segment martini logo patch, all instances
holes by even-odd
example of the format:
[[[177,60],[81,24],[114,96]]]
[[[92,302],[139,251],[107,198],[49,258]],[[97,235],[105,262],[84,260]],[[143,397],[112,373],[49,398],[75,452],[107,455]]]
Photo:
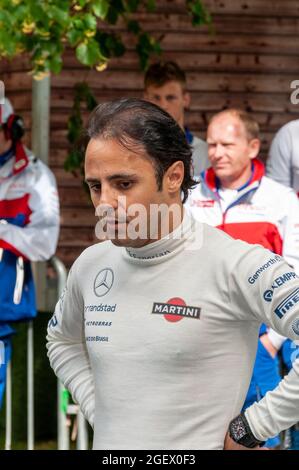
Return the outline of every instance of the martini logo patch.
[[[166,303],[162,303],[154,302],[152,310],[152,314],[158,314],[163,315],[166,320],[170,322],[177,322],[183,319],[183,318],[187,318],[200,319],[201,308],[193,306],[188,306],[184,300],[180,298],[177,297],[169,299]]]

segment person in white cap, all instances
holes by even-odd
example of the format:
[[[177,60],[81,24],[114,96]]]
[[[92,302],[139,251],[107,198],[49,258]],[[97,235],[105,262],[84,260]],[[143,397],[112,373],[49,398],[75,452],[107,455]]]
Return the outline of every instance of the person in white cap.
[[[0,108],[0,285],[0,338],[5,346],[5,358],[0,364],[0,407],[3,394],[5,381],[5,368],[9,358],[10,344],[9,340],[13,331],[9,323],[36,317],[35,293],[30,261],[48,260],[55,253],[59,232],[59,203],[55,178],[51,171],[24,146],[21,140],[24,133],[24,127],[22,118],[14,114],[12,106],[7,98],[4,103]]]

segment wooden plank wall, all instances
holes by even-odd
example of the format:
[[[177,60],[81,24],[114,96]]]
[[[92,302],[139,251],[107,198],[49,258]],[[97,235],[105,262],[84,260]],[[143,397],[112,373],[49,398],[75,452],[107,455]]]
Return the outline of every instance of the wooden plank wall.
[[[192,97],[192,103],[186,118],[191,130],[204,137],[207,123],[211,115],[225,107],[238,106],[252,112],[260,124],[262,139],[262,157],[266,158],[270,141],[278,128],[288,121],[299,117],[299,105],[292,105],[290,101],[290,83],[299,78],[299,0],[209,0],[205,2],[213,15],[214,34],[210,34],[207,27],[193,29],[184,8],[184,0],[157,0],[157,12],[152,14],[142,13],[138,15],[145,29],[159,38],[164,51],[163,58],[167,60],[176,60],[187,72],[189,89]],[[135,54],[132,36],[124,34],[128,52],[124,58],[112,60],[107,71],[100,73],[86,69],[78,64],[72,53],[66,52],[62,74],[52,77],[51,104],[51,135],[50,164],[57,177],[62,208],[61,231],[58,253],[68,267],[84,248],[95,241],[94,234],[95,217],[88,198],[81,187],[80,181],[63,171],[63,162],[67,153],[66,124],[73,100],[73,86],[77,81],[87,80],[99,101],[124,96],[142,96],[143,77],[138,68],[138,60]],[[31,77],[26,73],[29,69],[25,59],[0,64],[1,79],[5,82],[7,94],[12,100],[17,111],[24,115],[29,130],[31,119]],[[123,31],[123,25],[119,25],[116,30]],[[30,143],[30,131],[26,137]]]

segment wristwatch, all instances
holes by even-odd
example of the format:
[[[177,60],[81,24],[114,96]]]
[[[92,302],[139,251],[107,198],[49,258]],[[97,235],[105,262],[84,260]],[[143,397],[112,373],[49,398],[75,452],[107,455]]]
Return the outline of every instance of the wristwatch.
[[[263,446],[265,443],[265,441],[261,441],[255,438],[251,430],[248,422],[244,414],[242,413],[232,420],[229,425],[229,434],[232,439],[237,443],[248,448],[253,448],[257,446]]]

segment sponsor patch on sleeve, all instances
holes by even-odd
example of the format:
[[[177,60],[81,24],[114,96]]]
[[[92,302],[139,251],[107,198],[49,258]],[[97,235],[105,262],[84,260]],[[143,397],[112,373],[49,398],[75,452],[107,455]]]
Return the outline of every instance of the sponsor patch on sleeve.
[[[298,288],[294,291],[277,306],[274,311],[277,316],[281,319],[283,318],[285,314],[289,312],[299,301],[299,288]]]

